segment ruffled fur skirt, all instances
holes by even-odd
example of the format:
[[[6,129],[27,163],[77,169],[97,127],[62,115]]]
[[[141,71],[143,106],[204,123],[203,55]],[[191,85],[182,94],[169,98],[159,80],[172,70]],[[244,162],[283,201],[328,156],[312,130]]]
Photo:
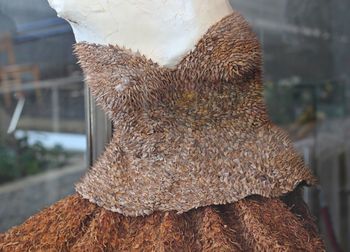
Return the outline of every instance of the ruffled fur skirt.
[[[13,228],[6,233],[0,235],[0,250],[5,252],[24,251],[284,251],[324,251],[324,245],[318,234],[314,221],[301,197],[301,192],[298,190],[282,198],[276,199],[270,199],[259,196],[252,196],[232,204],[198,208],[179,215],[174,212],[156,212],[151,215],[143,217],[127,217],[104,209],[84,199],[78,194],[70,196],[32,217],[20,226]]]

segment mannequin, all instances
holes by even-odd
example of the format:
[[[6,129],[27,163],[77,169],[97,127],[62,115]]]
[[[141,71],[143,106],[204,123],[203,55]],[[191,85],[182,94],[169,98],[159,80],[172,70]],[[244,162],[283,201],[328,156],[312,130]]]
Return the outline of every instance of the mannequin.
[[[72,26],[77,42],[87,42],[107,45],[108,44],[123,46],[130,49],[134,52],[139,52],[160,65],[173,66],[179,62],[183,56],[193,49],[195,45],[208,28],[232,12],[232,9],[228,0],[179,0],[175,1],[171,0],[141,0],[135,1],[115,0],[111,1],[103,0],[49,0],[50,5],[56,10],[59,16],[67,20]]]
[[[71,5],[72,1],[51,1],[60,14],[72,22],[78,41],[89,41],[75,44],[75,52],[96,102],[108,114],[114,125],[113,136],[105,151],[76,185],[76,193],[47,208],[24,223],[0,235],[0,251],[237,251],[324,251],[324,246],[301,195],[301,185],[314,185],[315,179],[293,147],[287,135],[269,120],[263,97],[260,45],[252,29],[240,14],[229,9],[226,1],[213,0],[171,1],[164,0],[143,2],[98,1],[104,9],[94,7],[95,0],[84,6]],[[116,30],[108,29],[114,24],[123,26]],[[110,13],[121,13],[120,17],[113,19]],[[170,9],[177,9],[178,14],[171,13]],[[108,42],[108,31],[113,40]],[[146,56],[138,55],[137,50]],[[156,30],[160,25],[162,32]]]

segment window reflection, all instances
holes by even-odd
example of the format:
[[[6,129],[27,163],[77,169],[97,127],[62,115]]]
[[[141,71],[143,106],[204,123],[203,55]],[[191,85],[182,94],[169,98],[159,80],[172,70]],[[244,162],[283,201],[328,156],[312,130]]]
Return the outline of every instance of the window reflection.
[[[349,111],[349,67],[350,59],[349,40],[350,30],[348,26],[350,18],[346,11],[350,6],[350,2],[345,0],[338,1],[316,0],[275,0],[253,1],[231,0],[232,5],[243,13],[249,19],[263,44],[264,55],[265,95],[272,119],[289,132],[306,161],[319,177],[321,191],[306,191],[305,198],[316,216],[327,245],[329,252],[333,249],[329,232],[323,215],[326,203],[331,214],[331,219],[336,238],[345,251],[349,251],[350,229],[350,201],[349,197],[350,181]]]
[[[72,52],[72,46],[74,38],[69,25],[64,21],[56,17],[56,13],[51,9],[45,0],[35,1],[10,1],[0,0],[0,200],[5,203],[0,205],[0,231],[4,231],[10,227],[21,223],[31,215],[54,202],[73,192],[73,185],[79,178],[86,167],[84,157],[86,150],[84,99],[84,87],[80,71]]]
[[[20,223],[29,216],[72,191],[73,184],[79,177],[84,168],[83,155],[85,148],[84,94],[81,74],[72,53],[73,35],[68,24],[57,18],[55,12],[51,10],[45,0],[0,0],[0,202],[7,202],[0,205],[0,230],[4,230],[13,225]],[[350,250],[350,193],[350,146],[348,142],[350,133],[349,113],[350,79],[349,72],[350,54],[349,45],[350,1],[344,0],[335,1],[323,0],[267,0],[261,1],[231,0],[233,7],[241,12],[250,22],[257,33],[264,51],[265,95],[272,119],[291,134],[297,148],[320,179],[323,196],[316,190],[306,190],[305,198],[316,217],[328,247],[331,251],[331,243],[327,228],[321,214],[324,203],[328,204],[336,237],[345,251]],[[104,141],[96,132],[96,137],[100,142],[93,142],[94,148],[103,149]],[[104,119],[95,115],[99,131],[105,130]]]

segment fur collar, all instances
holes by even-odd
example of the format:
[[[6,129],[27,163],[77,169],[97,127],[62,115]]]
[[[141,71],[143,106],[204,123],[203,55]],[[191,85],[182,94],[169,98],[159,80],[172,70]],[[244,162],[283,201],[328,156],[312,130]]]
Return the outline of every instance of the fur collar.
[[[209,205],[231,203],[253,194],[257,194],[267,197],[277,197],[294,190],[297,185],[304,182],[310,185],[316,181],[293,148],[292,144],[285,133],[271,123],[268,117],[262,94],[261,52],[258,40],[243,17],[234,12],[210,28],[198,43],[195,49],[185,56],[181,62],[173,68],[160,66],[140,55],[124,48],[84,43],[77,43],[75,50],[86,77],[86,81],[97,101],[113,121],[115,130],[111,142],[105,152],[77,185],[76,190],[85,198],[109,210],[130,216],[148,215],[155,211],[169,211],[174,210],[180,213],[191,209]]]

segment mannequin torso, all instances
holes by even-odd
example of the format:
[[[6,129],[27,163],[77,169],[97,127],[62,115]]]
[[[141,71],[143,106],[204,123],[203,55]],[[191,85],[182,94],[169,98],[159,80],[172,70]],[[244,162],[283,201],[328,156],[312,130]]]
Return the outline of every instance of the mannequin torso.
[[[117,0],[110,1],[104,0],[49,0],[50,4],[57,12],[59,16],[67,20],[72,26],[77,42],[85,41],[90,43],[119,45],[130,49],[135,52],[139,52],[160,65],[173,66],[177,64],[185,54],[192,50],[202,35],[214,24],[232,12],[228,0],[179,0],[175,1],[169,0],[135,0],[131,1]]]
[[[199,11],[202,2],[212,7],[225,1],[217,0],[177,0],[170,4],[170,0],[148,1],[147,5],[141,1],[133,0],[122,3],[116,0],[77,0],[52,0],[59,13],[72,23],[78,40],[91,43],[77,43],[74,49],[86,78],[86,82],[99,105],[110,115],[115,127],[112,140],[105,151],[76,186],[77,193],[64,199],[29,219],[23,224],[0,235],[0,251],[8,252],[19,251],[158,251],[325,251],[312,217],[303,201],[301,188],[296,186],[302,181],[310,185],[314,183],[314,178],[292,147],[292,143],[284,133],[268,120],[262,95],[261,66],[261,50],[255,35],[242,16],[235,12],[222,19],[208,30],[201,23],[210,12]],[[169,9],[154,9],[156,3],[175,7],[180,3],[199,7],[177,19]],[[125,44],[135,52],[139,50],[158,63],[175,64],[178,57],[183,59],[171,69],[153,63],[141,56],[119,47]],[[136,12],[128,12],[124,7],[133,3],[145,11],[149,7],[149,19],[138,17]],[[121,13],[117,19],[107,15],[110,11],[95,8],[92,2],[109,2],[111,13]],[[110,30],[120,24],[124,14],[129,22],[122,24],[120,30]],[[114,12],[112,6],[119,3],[119,12]],[[85,11],[79,4],[90,3]],[[217,21],[213,18],[207,22],[209,26]],[[185,31],[186,20],[192,18],[193,23],[189,22]],[[118,46],[104,46],[108,42]],[[97,15],[84,16],[93,12]]]

